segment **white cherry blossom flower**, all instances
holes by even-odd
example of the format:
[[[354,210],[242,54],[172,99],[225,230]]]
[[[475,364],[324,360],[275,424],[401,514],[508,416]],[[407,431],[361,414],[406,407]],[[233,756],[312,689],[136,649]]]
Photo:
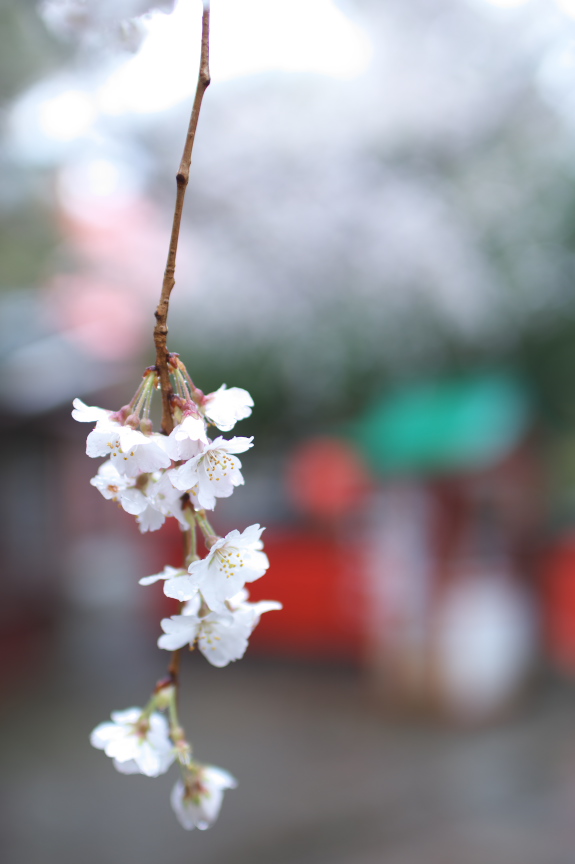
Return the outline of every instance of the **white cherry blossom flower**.
[[[154,711],[148,718],[144,716],[141,708],[133,707],[122,711],[111,712],[112,722],[106,722],[99,725],[92,731],[90,738],[91,743],[95,748],[104,750],[107,755],[114,759],[115,766],[123,773],[141,773],[147,776],[158,776],[168,770],[175,758],[174,746],[169,736],[169,728],[165,716]]]
[[[206,395],[204,405],[205,417],[222,431],[226,432],[231,430],[237,422],[250,416],[254,404],[252,398],[248,392],[241,388],[233,387],[228,390],[224,383],[217,391]]]
[[[91,457],[109,456],[112,463],[119,473],[134,477],[141,473],[153,472],[171,466],[171,460],[164,448],[165,436],[154,434],[147,436],[129,426],[123,425],[109,419],[97,421],[96,426],[88,436],[87,441],[86,454]]]
[[[252,582],[264,575],[269,566],[269,561],[262,549],[261,535],[264,529],[257,523],[248,527],[241,533],[237,530],[230,531],[224,538],[219,538],[213,545],[205,559],[193,562],[189,567],[189,573],[193,580],[191,585],[200,590],[207,604],[213,611],[222,612],[226,610],[225,601],[235,596],[247,582]]]
[[[203,617],[199,615],[201,599],[198,595],[193,597],[183,610],[183,614],[162,620],[161,625],[165,634],[158,639],[158,647],[172,651],[180,648],[187,644],[193,646],[196,641],[199,649],[210,663],[217,667],[223,667],[243,656],[248,646],[249,637],[264,612],[282,609],[281,603],[274,601],[247,602],[247,592],[242,591],[228,603],[228,608],[223,614],[211,612]]]
[[[117,501],[127,513],[135,516],[141,532],[158,530],[164,523],[166,516],[174,516],[187,528],[179,499],[181,497],[163,473],[140,475],[138,481],[146,481],[137,486],[135,478],[120,474],[109,459],[99,467],[97,475],[90,480],[91,485],[95,486],[106,499]]]
[[[132,515],[138,515],[144,512],[149,503],[144,493],[134,485],[133,479],[119,473],[114,465],[109,460],[101,464],[96,475],[90,480],[90,484],[97,488],[106,499],[118,502],[124,510]]]
[[[182,492],[174,487],[170,480],[167,472],[153,474],[146,488],[146,495],[150,505],[153,508],[165,517],[172,517],[176,518],[183,530],[188,530],[190,526],[185,514],[182,501]],[[192,497],[192,505],[195,501]]]
[[[172,791],[170,799],[172,807],[181,825],[187,830],[191,830],[195,828],[202,830],[209,828],[217,818],[220,811],[224,790],[236,788],[237,782],[233,776],[224,770],[213,766],[198,766],[185,784],[181,779],[177,782]]]
[[[197,499],[201,508],[212,510],[215,506],[217,497],[229,497],[236,486],[243,485],[244,481],[241,471],[241,461],[233,453],[244,452],[252,446],[253,437],[236,437],[229,440],[219,437],[214,441],[209,443],[200,454],[191,459],[183,465],[170,471],[170,479],[174,486],[183,491],[190,491]]]
[[[112,412],[95,406],[87,406],[80,398],[75,398],[73,401],[73,405],[72,418],[79,422],[96,422],[102,420],[107,420]]]
[[[192,600],[197,603],[197,609],[192,609],[189,602],[186,614],[197,614],[200,605],[199,590],[212,612],[216,611],[229,617],[229,607],[242,601],[242,594],[238,593],[245,583],[253,581],[264,574],[269,565],[268,557],[260,550],[264,547],[260,539],[263,529],[258,525],[252,525],[241,534],[236,530],[217,540],[206,558],[192,563],[188,570],[166,566],[162,572],[140,579],[138,584],[149,585],[164,580],[164,595],[182,602]]]
[[[183,418],[182,422],[175,427],[165,441],[164,448],[170,457],[175,461],[188,460],[199,454],[209,443],[206,434],[205,424],[204,419],[198,416],[188,415]]]

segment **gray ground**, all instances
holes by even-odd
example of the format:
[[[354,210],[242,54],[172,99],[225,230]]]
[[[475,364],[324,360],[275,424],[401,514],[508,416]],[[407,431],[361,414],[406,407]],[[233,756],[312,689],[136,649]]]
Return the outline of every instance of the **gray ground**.
[[[225,767],[239,778],[239,789],[227,793],[219,822],[207,832],[184,832],[169,809],[168,795],[177,772],[155,779],[118,775],[105,755],[89,747],[87,733],[112,710],[143,702],[164,658],[142,634],[125,632],[124,626],[85,617],[63,627],[54,650],[46,651],[36,677],[23,676],[15,688],[5,689],[0,718],[2,864],[140,864],[190,862],[209,864],[571,864],[575,861],[575,694],[564,687],[547,687],[524,711],[501,727],[471,733],[421,725],[389,724],[366,699],[358,671],[276,664],[249,659],[217,671],[195,656],[186,665],[186,694],[181,710],[200,759]]]

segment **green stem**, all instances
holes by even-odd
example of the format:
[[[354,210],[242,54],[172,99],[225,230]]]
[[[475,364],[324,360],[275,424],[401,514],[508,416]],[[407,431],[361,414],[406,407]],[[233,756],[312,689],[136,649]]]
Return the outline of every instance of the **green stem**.
[[[187,521],[190,526],[189,530],[185,532],[184,540],[185,556],[185,564],[186,568],[189,567],[192,562],[198,559],[197,550],[196,517],[193,511],[187,508],[184,512]]]
[[[145,374],[129,404],[129,408],[131,409],[131,413],[135,412],[137,406],[140,402],[142,394],[146,385],[148,376]]]
[[[156,373],[153,373],[145,375],[142,383],[138,389],[136,395],[132,401],[134,403],[133,408],[133,413],[139,416],[144,408],[144,410],[148,407],[147,413],[149,414],[149,407],[155,387],[157,377]]]
[[[178,713],[177,700],[178,696],[176,686],[172,690],[168,705],[168,711],[170,727],[170,734],[176,749],[179,764],[182,766],[189,766],[191,759],[192,749],[191,745],[186,739],[184,730],[180,723]]]
[[[205,514],[205,509],[200,511],[196,511],[195,517],[204,537],[206,544],[209,548],[215,543],[218,537]]]
[[[186,402],[191,402],[191,397],[188,388],[186,380],[181,371],[179,367],[173,372],[173,378],[176,388],[177,395],[178,395]]]
[[[193,382],[185,365],[179,359],[178,364],[178,368],[182,374],[191,394],[191,399],[201,408],[204,403],[204,394]]]

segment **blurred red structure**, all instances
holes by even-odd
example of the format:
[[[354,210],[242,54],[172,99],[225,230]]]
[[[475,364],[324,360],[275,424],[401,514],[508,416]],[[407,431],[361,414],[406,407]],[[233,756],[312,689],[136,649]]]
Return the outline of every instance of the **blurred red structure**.
[[[366,495],[373,486],[373,481],[355,447],[344,441],[328,437],[319,437],[302,442],[291,455],[286,478],[287,493],[298,509],[315,518],[325,518],[330,519],[341,517],[363,503]]]
[[[549,653],[555,664],[562,670],[575,675],[575,536],[571,535],[558,542],[550,551],[544,564],[543,573],[543,613],[546,640]]]
[[[353,546],[339,544],[335,538],[308,531],[269,531],[266,536],[266,549],[271,561],[270,571],[264,580],[256,581],[250,588],[251,598],[255,600],[273,598],[283,603],[283,612],[263,617],[251,639],[255,651],[260,648],[278,655],[323,659],[360,659],[364,636],[365,618],[364,574]]]

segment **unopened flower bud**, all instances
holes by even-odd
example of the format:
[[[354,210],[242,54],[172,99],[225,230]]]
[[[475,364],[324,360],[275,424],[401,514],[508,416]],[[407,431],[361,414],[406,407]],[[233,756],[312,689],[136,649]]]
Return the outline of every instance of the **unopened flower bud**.
[[[151,419],[147,418],[143,418],[140,422],[140,428],[143,434],[147,435],[151,435],[153,431],[153,423]]]
[[[126,421],[126,418],[131,414],[132,410],[131,405],[125,405],[118,410],[120,411],[114,412],[110,415],[110,419],[111,419],[123,425]]]
[[[171,805],[180,824],[188,831],[198,827],[201,831],[209,828],[218,817],[225,790],[237,787],[237,782],[233,776],[222,769],[212,766],[202,766],[198,765],[190,768],[189,776],[185,782],[179,780],[172,791],[171,798]]]

